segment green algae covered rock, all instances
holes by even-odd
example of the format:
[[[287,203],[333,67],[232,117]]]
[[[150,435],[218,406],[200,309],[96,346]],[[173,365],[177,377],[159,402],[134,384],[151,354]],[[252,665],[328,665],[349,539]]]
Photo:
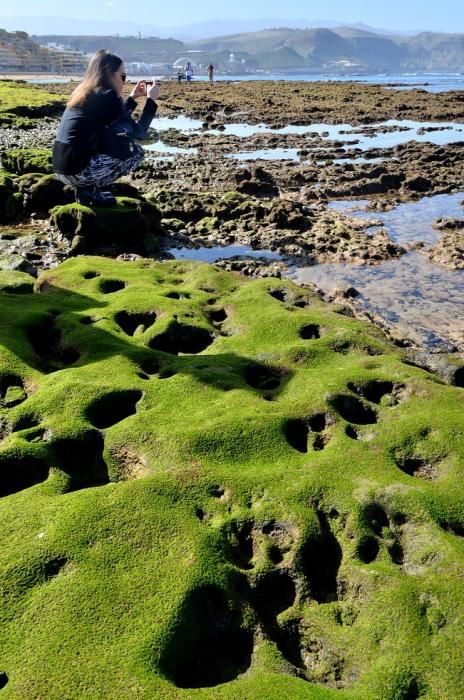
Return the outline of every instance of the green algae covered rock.
[[[6,292],[16,294],[22,294],[31,293],[33,290],[35,281],[34,277],[30,273],[15,269],[0,269],[0,290],[2,292]],[[0,268],[2,265],[2,256],[0,259]]]
[[[63,111],[67,97],[48,92],[43,86],[33,85],[24,81],[10,80],[0,80],[0,124],[5,123],[9,125],[13,123],[20,128],[29,127],[29,119],[45,119],[49,117],[56,116]]]
[[[154,205],[148,202],[126,197],[117,197],[116,205],[112,207],[89,207],[75,203],[54,207],[50,213],[52,222],[65,236],[71,240],[78,236],[85,250],[92,251],[106,245],[122,248],[127,251],[144,252],[150,245],[152,251],[156,240],[152,234],[158,233],[161,219],[160,214]]]
[[[7,173],[0,169],[0,223],[5,223],[14,219],[16,215],[17,204],[16,200],[13,196],[14,192],[14,180],[9,173]]]
[[[377,331],[289,282],[266,279],[250,281],[206,265],[186,262],[124,262],[81,256],[41,275],[33,292],[20,295],[0,291],[0,523],[2,534],[0,581],[3,592],[0,656],[7,697],[70,698],[181,698],[350,700],[457,699],[464,696],[464,622],[461,612],[464,599],[463,389],[442,384],[434,375],[402,361],[404,356]]]
[[[50,149],[40,148],[16,148],[2,152],[2,165],[9,172],[20,175],[27,173],[39,173],[50,174],[53,172],[52,163],[52,154]]]
[[[15,185],[20,192],[24,194],[24,204],[27,211],[31,211],[48,213],[50,209],[56,206],[74,202],[74,192],[72,188],[66,186],[52,175],[44,175],[41,173],[29,173],[21,176],[17,178]]]

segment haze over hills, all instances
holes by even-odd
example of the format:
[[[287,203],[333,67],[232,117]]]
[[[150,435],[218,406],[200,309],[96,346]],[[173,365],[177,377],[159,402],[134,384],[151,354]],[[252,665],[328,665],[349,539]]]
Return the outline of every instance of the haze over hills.
[[[205,38],[189,42],[156,38],[109,36],[99,36],[47,35],[34,38],[41,43],[55,42],[64,44],[86,53],[92,53],[103,46],[125,57],[126,62],[142,62],[170,66],[177,60],[190,55],[193,62],[201,65],[213,61],[222,72],[250,72],[263,70],[305,72],[322,70],[335,73],[343,72],[447,70],[460,71],[464,68],[464,34],[447,34],[424,32],[411,37],[384,35],[358,27],[347,26],[334,28],[277,28]]]
[[[215,20],[171,26],[160,26],[149,23],[129,23],[117,20],[101,21],[86,19],[58,17],[30,16],[18,16],[12,17],[0,17],[0,26],[8,31],[20,30],[35,35],[110,35],[114,34],[127,35],[136,35],[140,33],[143,37],[154,36],[162,38],[175,38],[188,41],[235,33],[255,32],[271,27],[284,27],[301,29],[308,28],[333,28],[341,26],[343,22],[320,19],[310,20],[303,18],[297,20],[274,17],[266,17],[257,19],[243,20],[232,19],[228,20]],[[410,30],[395,31],[369,27],[361,22],[349,26],[387,35],[396,34],[412,35],[420,30]]]

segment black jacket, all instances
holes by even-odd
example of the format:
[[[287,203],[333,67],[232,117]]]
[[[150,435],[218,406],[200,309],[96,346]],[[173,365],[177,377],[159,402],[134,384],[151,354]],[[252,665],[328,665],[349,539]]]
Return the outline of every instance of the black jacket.
[[[99,152],[99,138],[104,127],[134,110],[136,106],[135,100],[130,97],[124,102],[111,88],[91,94],[84,106],[78,106],[66,109],[62,117],[53,149],[53,169],[57,172],[69,175],[81,172],[88,164],[92,156]],[[147,98],[142,114],[139,120],[133,124],[136,138],[144,139],[149,126],[157,110],[157,105],[151,98]]]

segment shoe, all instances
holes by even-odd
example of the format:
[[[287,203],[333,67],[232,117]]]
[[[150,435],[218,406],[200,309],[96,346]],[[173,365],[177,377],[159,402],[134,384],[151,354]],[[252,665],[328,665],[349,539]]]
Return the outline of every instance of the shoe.
[[[89,188],[79,187],[76,191],[76,201],[80,204],[87,206],[113,206],[116,204],[116,200],[112,193],[108,191],[102,191],[97,188]]]

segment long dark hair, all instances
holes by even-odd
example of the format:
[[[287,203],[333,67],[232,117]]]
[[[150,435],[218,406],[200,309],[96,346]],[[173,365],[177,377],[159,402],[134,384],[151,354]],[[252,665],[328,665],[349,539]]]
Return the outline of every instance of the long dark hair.
[[[116,55],[111,53],[103,48],[95,53],[88,65],[82,81],[75,89],[71,95],[67,105],[68,108],[76,106],[80,106],[84,105],[90,95],[100,89],[108,88],[112,87],[109,81],[109,74],[116,72],[123,62],[121,58]]]

